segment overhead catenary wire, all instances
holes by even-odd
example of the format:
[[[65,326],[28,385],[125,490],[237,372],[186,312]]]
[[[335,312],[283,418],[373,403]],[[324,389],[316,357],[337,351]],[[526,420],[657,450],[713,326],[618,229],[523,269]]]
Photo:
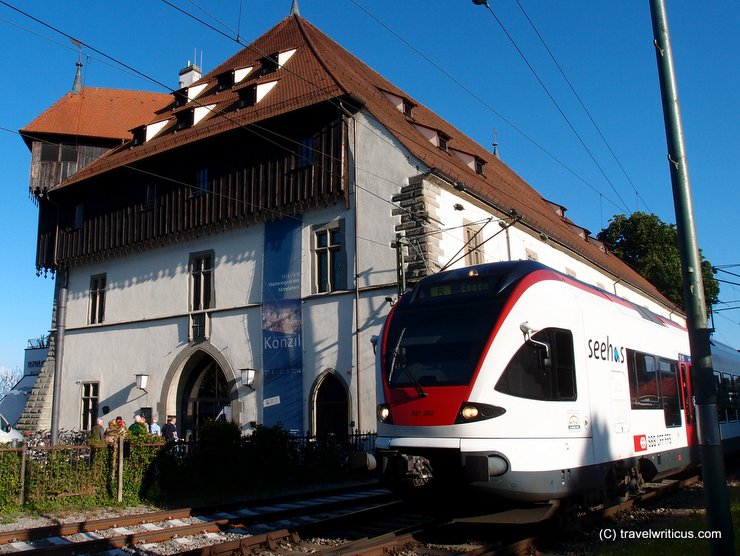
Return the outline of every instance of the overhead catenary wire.
[[[523,60],[537,81],[542,87],[546,94],[562,117],[588,155],[591,159],[620,201],[627,214],[631,216],[631,212],[614,185],[585,142],[552,94],[547,86],[529,61],[529,60],[508,31],[506,27],[487,2],[483,5],[488,10],[516,51]]]
[[[118,64],[130,72],[140,77],[148,80],[174,93],[175,91],[158,80],[149,76],[130,65],[115,58],[98,49],[91,46],[83,42],[73,38],[68,34],[41,20],[9,5],[6,1],[0,0],[1,3],[13,9],[39,23],[59,33],[73,41],[77,41],[81,45],[92,50],[105,58]],[[300,146],[299,142],[290,138],[278,134],[271,130],[263,128],[257,124],[252,124],[249,126],[238,125],[242,128],[289,151],[298,154],[294,151],[290,151],[285,145],[280,144],[257,132],[253,128],[259,129],[263,133],[270,133],[284,140],[287,140],[292,142],[298,146]],[[381,199],[385,202],[396,208],[401,208],[407,212],[414,214],[413,213],[391,202],[372,191],[362,187],[354,181],[353,184],[354,186],[367,192]],[[356,170],[367,172],[375,177],[388,181],[394,185],[399,186],[397,182],[355,166]],[[276,216],[292,216],[282,211],[270,209]],[[179,8],[174,5],[173,7],[197,20],[199,19]],[[217,32],[224,34],[213,26],[201,21],[205,25]],[[179,182],[191,188],[198,187],[187,183]],[[159,177],[173,181],[178,181],[164,176],[159,176]],[[127,164],[126,167],[135,169],[139,172],[139,169]],[[217,113],[220,113],[229,119],[222,111],[213,111]],[[172,5],[168,0],[163,0],[167,5]],[[200,105],[200,104],[196,99],[193,104]],[[229,197],[225,195],[220,195],[225,198]],[[254,50],[259,51],[255,47]]]
[[[256,124],[252,124],[249,127],[240,125],[240,127],[284,149],[284,145],[278,143],[261,134],[254,131],[253,127],[258,129],[264,133],[269,133],[281,139],[289,141],[300,147],[299,142]],[[127,64],[123,63],[99,50],[91,47],[95,51],[99,53],[109,60],[113,61],[130,70],[135,74],[156,84],[163,87],[173,93],[176,92],[156,79],[150,77],[144,73],[136,70]],[[132,165],[124,165],[126,168],[168,181],[180,184],[191,189],[196,189],[198,186],[155,173],[150,171],[146,171]],[[355,181],[354,186],[378,198],[394,207],[410,214],[411,217],[420,218],[423,217],[384,198],[373,191],[362,187]],[[76,39],[72,39],[70,35],[60,30],[58,30],[53,26],[43,22],[37,18],[30,16],[33,20],[41,23],[47,27],[65,36],[79,45],[90,46],[85,43]],[[248,203],[271,213],[276,217],[282,217],[297,218],[297,217],[279,210],[267,208]],[[208,28],[227,36],[213,26],[206,23],[178,7],[173,5],[176,9],[208,27]],[[382,179],[394,185],[399,185],[394,180],[390,180],[377,174],[363,169],[355,165],[356,170],[363,171],[379,179]],[[360,236],[356,236],[361,240],[385,246],[386,244]],[[412,247],[414,247],[425,262],[427,269],[429,264],[417,244]],[[229,199],[229,195],[211,193],[219,197]],[[197,99],[193,99],[194,104],[202,105]],[[268,56],[263,52],[261,52],[255,48],[261,55]],[[172,5],[168,0],[163,0],[166,4]],[[218,112],[228,118],[222,111]],[[15,9],[25,15],[25,12]],[[245,199],[240,202],[247,202]],[[373,133],[378,134],[373,129]],[[239,201],[239,199],[230,199]],[[312,83],[313,86],[318,86]],[[295,151],[290,151],[295,154]],[[326,155],[332,158],[330,155]]]
[[[351,0],[352,3],[392,34],[403,43],[444,75],[464,90],[469,95],[499,118],[505,123],[578,180],[607,201],[619,210],[625,209],[629,212],[620,196],[621,206],[609,197],[605,195],[596,187],[581,176],[568,166],[561,160],[510,120],[498,111],[482,98],[412,44],[401,35],[392,29],[376,16],[355,0]]]
[[[11,5],[4,0],[0,0],[0,3],[47,28],[64,36],[70,40],[95,52],[141,78],[157,85],[174,94],[176,90],[156,79],[133,67],[78,39],[46,22]],[[288,150],[285,146],[258,133],[255,129],[272,134],[284,140],[289,141],[300,147],[300,142],[288,137],[267,129],[255,123],[248,126],[236,124],[241,128],[262,138],[279,147]],[[167,1],[162,1],[171,6],[213,30],[232,40],[233,38],[207,23]],[[376,178],[381,179],[397,186],[399,185],[396,181],[354,165],[355,170],[363,171]],[[354,182],[354,186],[376,196],[396,208],[408,212],[412,211],[383,198]],[[283,216],[293,216],[286,213],[272,209],[274,213]],[[234,123],[232,119],[222,111],[217,111],[222,116]],[[196,99],[192,99],[193,103],[200,106],[205,106]],[[255,48],[253,49],[264,56],[269,56]],[[195,188],[198,186],[182,183],[188,187]],[[124,165],[124,167],[137,169],[130,165]],[[299,155],[298,151],[288,151],[294,154]],[[161,175],[162,179],[171,179]],[[326,153],[321,153],[333,158]],[[317,86],[309,81],[303,80]]]
[[[535,33],[580,105],[589,119],[627,180],[632,187],[638,199],[642,200],[643,204],[648,212],[652,212],[643,198],[614,151],[582,99],[560,64],[523,6],[519,0],[515,0],[516,3]]]

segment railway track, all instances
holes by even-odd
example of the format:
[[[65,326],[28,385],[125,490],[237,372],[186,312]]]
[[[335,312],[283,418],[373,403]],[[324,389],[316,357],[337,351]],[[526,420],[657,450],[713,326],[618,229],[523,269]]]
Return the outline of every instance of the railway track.
[[[455,517],[450,508],[426,506],[420,512],[418,504],[403,502],[384,489],[376,487],[359,490],[355,487],[308,497],[284,497],[216,508],[183,509],[58,525],[0,533],[0,554],[18,553],[31,554],[164,554],[181,553],[190,555],[289,554],[305,553],[326,555],[411,554],[468,554],[472,556],[535,553],[564,531],[561,522],[549,521],[538,527],[513,527],[511,522],[488,515]],[[597,527],[604,520],[682,487],[697,479],[693,478],[649,484],[646,493],[614,506],[582,514],[570,524],[582,529]]]
[[[305,524],[337,517],[347,513],[374,508],[380,509],[399,503],[389,491],[378,487],[361,489],[353,488],[320,493],[313,496],[287,496],[244,504],[231,504],[220,508],[180,509],[63,524],[0,533],[0,554],[22,553],[26,555],[41,554],[92,554],[130,547],[140,547],[145,551],[164,554],[173,551],[182,552],[197,539],[199,543],[222,543],[231,538],[264,537],[263,541],[270,544],[279,536],[277,532],[289,525]]]

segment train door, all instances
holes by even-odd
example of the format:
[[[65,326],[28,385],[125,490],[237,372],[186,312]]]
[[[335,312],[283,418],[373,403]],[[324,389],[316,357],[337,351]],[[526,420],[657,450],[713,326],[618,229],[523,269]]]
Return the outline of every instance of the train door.
[[[631,405],[629,387],[627,378],[624,372],[612,370],[610,374],[610,397],[612,424],[613,433],[628,433],[630,429],[630,421]]]
[[[684,410],[687,441],[689,446],[696,444],[695,407],[691,379],[691,364],[688,356],[679,355],[679,376],[681,388],[680,394],[681,404]]]

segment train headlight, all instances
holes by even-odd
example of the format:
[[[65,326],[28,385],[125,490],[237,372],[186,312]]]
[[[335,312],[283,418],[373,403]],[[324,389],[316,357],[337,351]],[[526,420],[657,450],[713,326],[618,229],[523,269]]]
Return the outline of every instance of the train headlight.
[[[379,404],[377,407],[377,418],[379,422],[391,424],[392,423],[390,407],[388,404]]]
[[[474,420],[478,418],[480,414],[479,408],[472,404],[467,404],[462,407],[460,412],[460,416],[466,421]]]
[[[455,424],[474,422],[494,418],[499,416],[507,412],[504,408],[487,404],[483,404],[474,402],[464,402],[461,406]]]

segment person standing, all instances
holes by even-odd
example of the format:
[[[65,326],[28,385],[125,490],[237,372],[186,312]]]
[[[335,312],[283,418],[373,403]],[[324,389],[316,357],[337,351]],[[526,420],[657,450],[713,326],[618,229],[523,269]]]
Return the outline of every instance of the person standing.
[[[132,436],[136,436],[145,435],[148,433],[148,428],[144,419],[141,415],[137,414],[134,417],[134,422],[129,428],[129,432]]]
[[[162,432],[160,427],[158,424],[157,419],[157,415],[152,415],[151,422],[149,429],[151,434],[155,436],[161,436]]]
[[[167,422],[162,429],[162,434],[167,442],[178,442],[178,436],[176,424],[176,416],[170,416],[167,418]]]
[[[96,423],[91,429],[91,442],[98,444],[102,444],[105,440],[105,431],[104,422],[102,418],[98,418]]]

